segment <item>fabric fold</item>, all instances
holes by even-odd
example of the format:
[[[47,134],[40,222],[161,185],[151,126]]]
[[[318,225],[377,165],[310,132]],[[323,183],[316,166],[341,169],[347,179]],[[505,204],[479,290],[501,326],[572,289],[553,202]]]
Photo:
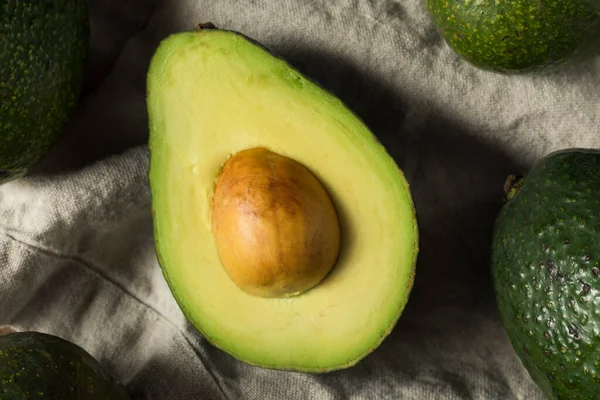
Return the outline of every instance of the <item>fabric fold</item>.
[[[65,132],[48,157],[29,176],[0,186],[0,324],[57,334],[80,345],[106,365],[125,384],[134,399],[408,399],[543,399],[517,358],[500,324],[490,283],[489,242],[493,221],[502,203],[502,187],[505,175],[524,172],[535,160],[551,151],[568,147],[597,147],[597,132],[600,121],[600,60],[546,76],[504,76],[478,70],[458,58],[442,41],[420,0],[343,0],[325,3],[314,0],[271,1],[199,0],[117,2],[98,0],[91,8],[93,27],[87,90]],[[149,185],[145,80],[148,63],[159,41],[169,35],[209,20],[221,28],[237,30],[257,40],[339,97],[367,123],[406,173],[413,192],[419,220],[421,245],[415,285],[403,316],[383,345],[353,368],[324,375],[316,375],[267,370],[243,364],[209,344],[185,319],[164,279],[155,254]]]

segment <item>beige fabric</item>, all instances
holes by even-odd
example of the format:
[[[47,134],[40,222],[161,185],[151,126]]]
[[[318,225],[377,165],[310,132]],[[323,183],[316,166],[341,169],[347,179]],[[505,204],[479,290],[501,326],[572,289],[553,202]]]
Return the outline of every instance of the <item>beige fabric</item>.
[[[58,334],[81,345],[107,365],[137,399],[471,399],[542,399],[515,355],[500,324],[492,292],[488,261],[491,227],[501,203],[503,180],[508,173],[523,172],[538,158],[551,151],[572,146],[595,147],[600,117],[600,60],[544,77],[508,77],[477,70],[456,57],[443,42],[428,18],[422,0],[287,1],[241,0],[96,0],[91,2],[92,42],[85,94],[65,133],[46,160],[26,178],[0,186],[0,324]],[[381,347],[354,368],[321,376],[270,371],[244,365],[210,346],[187,324],[166,286],[155,257],[147,176],[147,123],[145,109],[145,75],[150,57],[162,37],[205,21],[245,33],[261,42],[337,94],[366,121],[404,170],[413,188],[421,229],[421,249],[414,291],[401,322]]]

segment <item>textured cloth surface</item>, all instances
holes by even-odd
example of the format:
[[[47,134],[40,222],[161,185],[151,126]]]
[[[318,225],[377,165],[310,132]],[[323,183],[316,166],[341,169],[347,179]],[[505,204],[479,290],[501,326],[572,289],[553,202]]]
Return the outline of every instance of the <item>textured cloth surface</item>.
[[[423,0],[289,0],[284,2],[272,0],[89,0],[92,25],[91,51],[83,97],[62,138],[47,157],[28,177],[0,186],[0,324],[56,334],[76,342],[102,361],[127,387],[134,399],[542,399],[541,395],[515,355],[500,324],[491,287],[489,253],[492,223],[501,205],[504,176],[523,172],[546,153],[565,147],[596,147],[600,114],[600,60],[542,77],[508,77],[477,70],[459,59],[444,43],[428,18]],[[252,36],[337,95],[367,123],[404,170],[412,188],[420,223],[421,247],[414,290],[400,323],[380,348],[352,369],[321,375],[272,371],[245,365],[209,345],[186,321],[169,292],[155,257],[148,183],[147,117],[145,109],[145,75],[151,55],[162,38],[205,21]]]

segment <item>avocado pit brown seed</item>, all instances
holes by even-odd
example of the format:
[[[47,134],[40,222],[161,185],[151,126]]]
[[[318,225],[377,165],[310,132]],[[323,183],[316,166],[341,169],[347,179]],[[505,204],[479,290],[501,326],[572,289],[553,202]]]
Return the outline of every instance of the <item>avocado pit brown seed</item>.
[[[212,224],[217,251],[223,267],[235,284],[248,293],[262,297],[285,297],[299,294],[315,286],[324,279],[333,267],[339,255],[341,243],[341,231],[337,212],[329,195],[319,180],[303,165],[292,159],[260,147],[241,151],[233,155],[225,164],[215,186],[212,210]]]

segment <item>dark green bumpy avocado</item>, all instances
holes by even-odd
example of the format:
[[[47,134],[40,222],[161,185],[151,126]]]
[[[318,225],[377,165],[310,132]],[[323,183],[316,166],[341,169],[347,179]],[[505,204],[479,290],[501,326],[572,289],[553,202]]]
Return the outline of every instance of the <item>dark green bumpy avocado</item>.
[[[0,337],[0,400],[35,400],[39,399],[56,400],[128,400],[129,397],[123,386],[114,380],[99,362],[79,346],[55,336],[36,332],[19,332]]]
[[[77,101],[81,88],[89,34],[89,22],[85,0],[0,0],[0,184],[24,175],[28,169],[46,155],[47,151],[66,123]]]
[[[532,378],[550,399],[600,399],[600,150],[568,149],[548,155],[537,164],[524,179],[516,181],[516,189],[508,191],[509,199],[498,215],[493,236],[492,265],[495,291],[502,320],[514,348]]]
[[[553,70],[571,63],[585,60],[600,54],[600,2],[596,0],[426,0],[426,4],[435,23],[450,47],[470,63],[482,69],[505,73],[534,73]]]

